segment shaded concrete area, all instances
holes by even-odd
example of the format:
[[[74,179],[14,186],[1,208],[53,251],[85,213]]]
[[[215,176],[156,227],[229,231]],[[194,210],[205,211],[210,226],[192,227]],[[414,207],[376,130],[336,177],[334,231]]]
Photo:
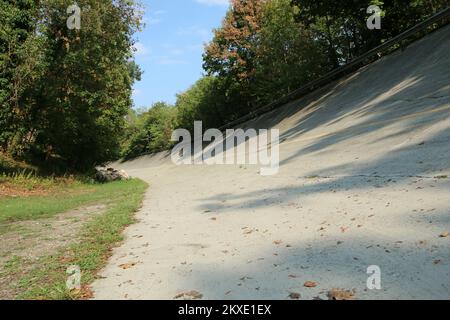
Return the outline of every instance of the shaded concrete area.
[[[97,299],[172,299],[179,293],[196,290],[206,299],[287,299],[291,292],[300,292],[302,299],[324,298],[331,288],[356,289],[356,299],[450,299],[450,238],[439,237],[450,229],[450,27],[446,27],[411,45],[402,52],[397,52],[331,85],[246,124],[245,128],[280,128],[282,140],[280,151],[281,167],[278,176],[260,177],[258,166],[174,166],[167,153],[137,159],[117,166],[149,182],[150,186],[142,209],[138,214],[139,222],[126,230],[126,241],[115,253],[109,264],[93,287]],[[366,290],[367,268],[377,264],[382,270],[382,290]],[[318,282],[317,288],[304,288],[304,281]],[[132,268],[122,269],[119,265],[135,263]]]

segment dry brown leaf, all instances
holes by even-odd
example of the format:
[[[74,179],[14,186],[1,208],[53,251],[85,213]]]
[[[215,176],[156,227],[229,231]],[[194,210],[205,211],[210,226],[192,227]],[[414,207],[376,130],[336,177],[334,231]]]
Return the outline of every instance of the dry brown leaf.
[[[327,295],[330,301],[331,300],[353,300],[355,297],[355,292],[353,291],[346,290],[337,288],[333,288],[333,289],[329,291]]]
[[[203,295],[197,291],[193,290],[191,291],[185,292],[177,294],[174,298],[175,299],[193,300],[195,300],[202,299]]]
[[[132,263],[122,264],[118,266],[123,269],[125,269],[123,270],[129,269],[133,267],[138,263],[134,262]]]
[[[317,283],[313,281],[308,281],[304,283],[304,287],[310,288],[314,288],[317,287]]]
[[[441,238],[446,238],[450,236],[450,232],[445,232],[441,234],[440,237]]]

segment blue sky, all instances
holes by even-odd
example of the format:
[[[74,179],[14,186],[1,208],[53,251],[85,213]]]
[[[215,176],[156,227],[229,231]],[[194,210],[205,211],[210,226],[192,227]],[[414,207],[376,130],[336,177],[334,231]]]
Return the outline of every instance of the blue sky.
[[[144,73],[141,81],[136,83],[134,87],[133,99],[136,108],[143,107],[149,108],[154,102],[163,101],[174,103],[176,99],[176,94],[186,90],[200,78],[203,73],[202,66],[202,60],[203,44],[212,39],[212,29],[219,27],[228,7],[228,0],[141,0],[145,9],[144,21],[146,25],[142,31],[135,36],[137,40],[135,58]]]

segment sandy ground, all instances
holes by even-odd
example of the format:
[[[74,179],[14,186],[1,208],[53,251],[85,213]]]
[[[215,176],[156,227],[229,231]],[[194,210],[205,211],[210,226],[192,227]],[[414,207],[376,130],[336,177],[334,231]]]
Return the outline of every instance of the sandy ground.
[[[365,68],[343,80],[249,123],[245,127],[280,128],[282,138],[280,171],[278,175],[262,177],[257,166],[176,166],[163,154],[138,159],[118,166],[151,183],[142,208],[137,215],[139,222],[126,230],[126,242],[116,250],[107,267],[93,286],[97,299],[172,299],[179,293],[194,290],[202,294],[204,299],[287,299],[292,292],[300,293],[302,299],[325,298],[328,290],[336,287],[356,291],[356,299],[450,299],[450,237],[439,237],[450,230],[450,51],[450,26],[408,47]],[[366,290],[367,268],[370,264],[380,266],[382,274],[382,290]],[[317,282],[316,288],[304,288],[305,281]],[[123,269],[123,264],[130,264],[135,266]]]

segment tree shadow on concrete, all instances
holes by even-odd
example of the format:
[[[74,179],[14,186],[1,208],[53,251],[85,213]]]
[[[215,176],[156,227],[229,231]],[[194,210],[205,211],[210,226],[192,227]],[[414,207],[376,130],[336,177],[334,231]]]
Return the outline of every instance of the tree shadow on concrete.
[[[226,267],[230,258],[217,253],[217,262],[213,264],[192,265],[193,274],[177,286],[184,290],[200,290],[205,299],[272,299],[277,300],[288,299],[291,292],[300,293],[303,300],[326,299],[328,291],[334,288],[349,290],[355,290],[355,299],[439,299],[446,300],[450,298],[450,272],[447,261],[449,250],[443,240],[430,239],[428,235],[423,235],[424,242],[407,241],[409,231],[395,239],[382,239],[369,232],[368,236],[343,236],[337,239],[332,237],[321,238],[317,237],[296,243],[290,243],[290,247],[277,247],[269,241],[264,249],[256,248],[251,256],[240,257],[241,263],[232,263],[233,267]],[[382,290],[367,290],[367,268],[374,265],[380,266]],[[304,288],[305,281],[313,281],[317,283],[317,288]]]
[[[284,187],[266,188],[246,193],[242,192],[231,194],[220,194],[212,197],[201,199],[200,210],[211,210],[211,208],[221,213],[238,209],[252,209],[278,203],[287,203],[312,194],[356,190],[376,189],[389,184],[398,183],[410,178],[423,176],[433,181],[450,187],[450,133],[450,127],[433,136],[424,144],[416,144],[403,147],[389,153],[385,156],[374,161],[361,163],[350,162],[337,166],[328,167],[307,173],[309,177],[318,177],[314,179],[306,177],[302,178],[297,185],[292,185]],[[230,207],[226,204],[234,201],[240,201],[239,205]],[[435,177],[437,171],[439,175],[449,175],[449,178]]]

